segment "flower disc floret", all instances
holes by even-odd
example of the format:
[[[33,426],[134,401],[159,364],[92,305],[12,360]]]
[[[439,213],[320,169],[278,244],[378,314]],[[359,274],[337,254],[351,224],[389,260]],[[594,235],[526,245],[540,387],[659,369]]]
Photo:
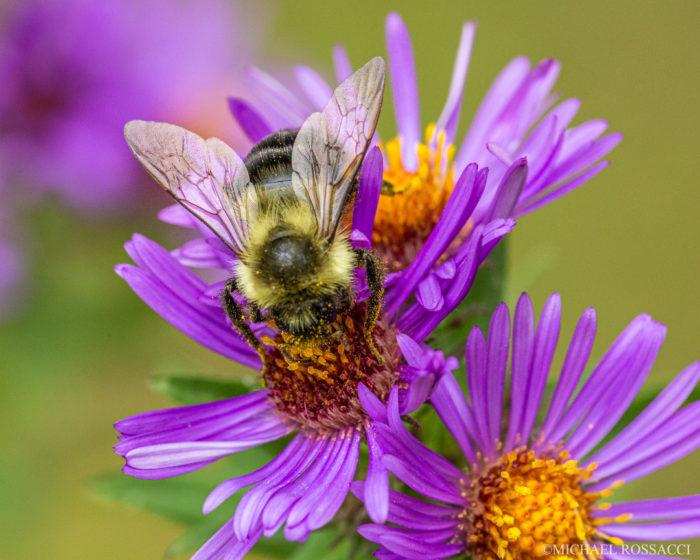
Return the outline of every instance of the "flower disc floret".
[[[365,304],[355,304],[351,310],[337,318],[329,327],[332,334],[328,340],[312,345],[300,346],[289,344],[282,334],[264,340],[269,346],[269,363],[263,379],[269,392],[269,399],[274,402],[280,412],[302,428],[308,430],[336,430],[361,423],[366,416],[357,397],[357,385],[363,383],[385,402],[391,388],[398,382],[401,353],[396,341],[395,329],[382,318],[376,323],[373,333],[377,349],[383,361],[379,361],[364,341]]]
[[[498,462],[487,468],[480,477],[472,479],[464,491],[468,502],[463,515],[466,534],[466,545],[475,557],[485,560],[508,559],[516,558],[526,560],[545,556],[557,547],[587,544],[601,535],[595,527],[601,522],[592,516],[596,501],[611,492],[587,492],[583,483],[591,479],[595,464],[583,468],[564,450],[555,455],[539,454],[523,448],[508,453]],[[618,545],[620,539],[613,539]]]

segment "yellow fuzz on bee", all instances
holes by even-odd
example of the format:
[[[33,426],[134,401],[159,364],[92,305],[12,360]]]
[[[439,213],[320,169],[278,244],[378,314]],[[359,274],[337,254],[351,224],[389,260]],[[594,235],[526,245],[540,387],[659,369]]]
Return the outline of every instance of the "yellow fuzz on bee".
[[[386,188],[382,190],[376,214],[372,241],[374,249],[382,258],[390,271],[402,269],[411,262],[437,222],[454,187],[452,160],[454,153],[454,146],[446,144],[446,137],[444,131],[438,134],[436,148],[430,146],[435,133],[435,124],[426,127],[425,142],[417,145],[418,167],[415,172],[406,170],[401,161],[399,138],[394,138],[381,147],[385,153],[388,163],[383,176]]]
[[[465,484],[463,494],[468,503],[462,515],[464,534],[473,557],[485,560],[527,560],[546,557],[592,559],[601,557],[594,544],[604,540],[620,546],[622,541],[599,532],[596,527],[613,520],[592,517],[593,509],[606,509],[607,504],[594,505],[596,501],[611,494],[610,489],[600,492],[587,492],[583,485],[592,477],[596,464],[583,468],[564,451],[555,456],[536,456],[534,451],[522,449],[506,454],[499,463],[488,467],[482,476]],[[565,544],[570,546],[571,555],[555,555],[553,551],[566,549]],[[625,515],[614,520],[620,522],[626,521],[631,516]],[[570,545],[589,545],[576,547]]]
[[[293,298],[295,294],[289,294],[281,286],[262,278],[257,263],[263,248],[273,228],[283,227],[314,240],[315,244],[322,248],[329,242],[319,234],[315,217],[308,206],[300,204],[288,204],[280,203],[267,211],[259,214],[250,228],[250,240],[247,252],[235,265],[239,288],[247,300],[255,303],[262,308],[269,308],[286,298]],[[334,293],[339,286],[346,286],[352,281],[355,258],[347,232],[338,230],[333,241],[322,254],[326,261],[319,263],[317,270],[311,271],[303,278],[298,278],[298,289],[313,288],[318,295]]]

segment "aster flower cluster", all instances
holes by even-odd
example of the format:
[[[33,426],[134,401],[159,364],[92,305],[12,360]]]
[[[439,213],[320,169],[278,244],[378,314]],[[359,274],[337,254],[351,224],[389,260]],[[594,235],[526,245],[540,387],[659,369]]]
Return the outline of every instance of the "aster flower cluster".
[[[525,559],[551,554],[562,557],[617,558],[624,541],[699,536],[698,496],[612,504],[605,501],[618,486],[656,471],[699,447],[696,403],[682,406],[700,378],[700,362],[687,367],[633,422],[607,440],[640,389],[664,340],[665,327],[643,314],[624,330],[588,376],[584,375],[596,330],[595,310],[586,310],[578,324],[549,402],[545,393],[559,333],[561,302],[557,293],[549,298],[536,324],[528,295],[521,296],[512,319],[504,303],[495,308],[486,336],[475,326],[465,344],[466,396],[455,376],[459,361],[430,346],[431,335],[468,295],[480,267],[515,224],[515,220],[582,185],[608,164],[602,160],[620,140],[620,134],[603,135],[608,125],[600,119],[569,127],[581,104],[573,98],[556,104],[552,89],[560,67],[553,59],[532,66],[524,57],[510,62],[491,86],[461,143],[455,141],[476,25],[464,24],[445,107],[435,122],[421,132],[417,82],[409,33],[398,14],[389,14],[386,24],[390,83],[396,112],[396,138],[372,140],[358,178],[348,236],[354,249],[370,250],[384,262],[383,304],[373,329],[374,350],[363,335],[370,288],[365,271],[355,270],[352,302],[328,324],[330,343],[317,346],[300,345],[273,321],[244,313],[245,326],[261,341],[265,366],[222,307],[220,294],[236,271],[237,254],[212,231],[179,204],[161,211],[161,220],[190,230],[194,238],[172,252],[138,234],[125,247],[134,264],[120,264],[115,270],[152,309],[193,340],[239,364],[261,370],[261,389],[225,400],[140,414],[116,423],[120,439],[114,450],[125,459],[124,473],[141,479],[162,479],[201,469],[220,459],[287,437],[282,452],[258,470],[220,482],[203,503],[206,514],[247,487],[229,519],[194,555],[195,560],[241,559],[260,539],[282,531],[286,540],[303,542],[315,530],[333,522],[351,493],[361,500],[367,513],[358,534],[378,546],[376,558],[445,558],[466,554],[476,558]],[[229,101],[233,115],[254,144],[279,129],[297,128],[330,100],[334,90],[313,69],[300,65],[295,72],[303,97],[259,68],[249,71],[256,101],[234,96]],[[463,457],[430,448],[409,414],[433,408]],[[353,74],[345,49],[337,47],[333,55],[338,82]],[[233,292],[235,303],[245,309],[245,298]],[[191,269],[206,269],[206,281]],[[628,521],[659,520],[642,526]]]
[[[536,326],[531,300],[523,293],[511,321],[507,307],[502,303],[493,314],[487,336],[476,326],[466,342],[466,363],[469,403],[452,373],[444,376],[429,400],[464,455],[457,466],[419,442],[402,423],[393,393],[385,406],[363,387],[359,395],[373,419],[384,466],[412,490],[438,504],[390,490],[389,507],[379,519],[393,525],[368,524],[357,529],[366,538],[381,545],[377,558],[446,558],[462,553],[485,559],[541,557],[577,544],[585,557],[617,557],[624,541],[659,541],[694,537],[699,535],[698,496],[611,503],[607,501],[617,487],[659,470],[698,448],[700,441],[696,419],[700,403],[682,405],[700,380],[700,361],[688,366],[622,432],[600,445],[632,402],[650,371],[665,336],[665,327],[643,314],[630,323],[583,382],[596,331],[595,309],[588,308],[578,321],[550,402],[545,404],[545,387],[560,330],[561,302],[557,293],[548,298]],[[352,489],[360,499],[372,500],[367,484],[355,483]],[[537,426],[538,413],[544,418]],[[638,524],[629,521],[654,521]]]

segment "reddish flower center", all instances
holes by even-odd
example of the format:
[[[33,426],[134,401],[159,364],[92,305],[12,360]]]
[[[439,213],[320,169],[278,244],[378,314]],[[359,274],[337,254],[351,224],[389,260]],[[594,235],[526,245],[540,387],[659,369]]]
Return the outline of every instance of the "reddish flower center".
[[[381,318],[376,322],[373,333],[376,347],[384,361],[380,363],[364,341],[363,328],[365,316],[365,304],[355,304],[351,310],[338,317],[331,325],[331,337],[317,345],[298,346],[291,344],[280,333],[274,339],[264,338],[264,342],[269,345],[268,364],[264,379],[272,400],[280,412],[298,424],[301,428],[316,431],[329,429],[334,430],[359,424],[366,417],[357,395],[357,384],[363,383],[385,402],[391,389],[398,380],[398,365],[401,354],[397,344],[394,329]]]

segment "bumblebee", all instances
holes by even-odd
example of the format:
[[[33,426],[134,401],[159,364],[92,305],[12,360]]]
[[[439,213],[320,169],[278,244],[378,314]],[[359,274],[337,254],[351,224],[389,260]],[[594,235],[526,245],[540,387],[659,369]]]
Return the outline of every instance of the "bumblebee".
[[[171,124],[131,120],[125,127],[126,140],[137,159],[153,178],[184,207],[211,229],[236,255],[235,276],[227,282],[221,296],[224,309],[234,325],[266,363],[266,350],[246,321],[246,310],[252,321],[274,321],[289,343],[301,346],[321,343],[331,337],[330,324],[352,305],[352,288],[355,267],[365,265],[370,295],[367,303],[364,330],[365,341],[380,361],[371,335],[380,310],[383,294],[382,269],[370,251],[352,249],[349,237],[349,226],[359,170],[375,130],[383,98],[385,71],[384,61],[379,57],[371,60],[340,84],[323,110],[309,116],[299,130],[286,129],[271,134],[254,146],[244,161],[226,144],[215,138],[205,140],[193,133]],[[241,294],[248,304],[242,307],[232,294]]]

